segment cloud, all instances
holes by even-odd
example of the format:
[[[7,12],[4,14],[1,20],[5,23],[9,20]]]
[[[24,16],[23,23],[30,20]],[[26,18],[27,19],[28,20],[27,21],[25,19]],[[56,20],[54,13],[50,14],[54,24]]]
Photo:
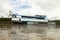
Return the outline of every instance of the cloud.
[[[7,0],[0,0],[0,18],[2,16],[7,17],[9,15],[7,15],[9,10],[11,10],[12,9]],[[4,14],[4,15],[3,16],[3,14]]]
[[[45,13],[45,11],[41,10],[41,8],[40,7],[36,5],[34,0],[11,0],[9,1],[10,3],[14,10],[13,11],[21,15],[21,14],[26,15],[35,15],[38,14],[36,15],[40,14],[41,15]],[[11,1],[12,2],[10,2],[10,1]]]
[[[45,11],[48,17],[48,18],[59,17],[60,17],[60,0],[36,0],[36,5],[40,7],[41,9]]]
[[[12,1],[12,0],[0,0],[0,15],[1,15],[1,13],[4,13],[5,14],[5,11],[7,14],[8,10],[11,10],[20,14],[24,14],[24,15],[36,15],[36,14],[39,14],[40,15],[40,14],[43,14],[48,16],[48,18],[57,17],[57,16],[60,17],[60,0],[14,0]],[[28,3],[28,5],[27,4],[25,5],[25,3]],[[10,2],[14,4],[10,4]],[[31,6],[32,8],[29,8]],[[23,6],[22,4],[24,4]],[[23,3],[22,2],[23,2]],[[22,6],[21,5],[22,5]],[[26,9],[25,8],[26,8]],[[3,11],[3,12],[2,12]]]

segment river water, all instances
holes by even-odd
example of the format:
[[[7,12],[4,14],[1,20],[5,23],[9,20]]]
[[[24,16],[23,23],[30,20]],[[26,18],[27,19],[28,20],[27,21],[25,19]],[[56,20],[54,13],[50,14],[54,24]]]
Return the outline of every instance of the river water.
[[[58,25],[54,24],[43,24],[33,25],[19,24],[8,24],[10,25],[2,24],[4,25],[0,24],[0,40],[60,40],[60,29]]]

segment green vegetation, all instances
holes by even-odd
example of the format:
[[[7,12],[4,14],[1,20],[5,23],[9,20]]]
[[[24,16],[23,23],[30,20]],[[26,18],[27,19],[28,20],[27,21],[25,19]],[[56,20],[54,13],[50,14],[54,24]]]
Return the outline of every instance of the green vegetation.
[[[11,18],[0,18],[0,28],[10,28],[11,26],[11,22],[12,24]]]
[[[60,24],[60,20],[52,20],[50,21],[49,19],[49,22],[57,22],[55,23],[59,25]]]
[[[7,23],[5,24],[11,23],[11,18],[0,18],[0,24],[4,24]]]
[[[11,21],[11,18],[0,18],[0,21]]]

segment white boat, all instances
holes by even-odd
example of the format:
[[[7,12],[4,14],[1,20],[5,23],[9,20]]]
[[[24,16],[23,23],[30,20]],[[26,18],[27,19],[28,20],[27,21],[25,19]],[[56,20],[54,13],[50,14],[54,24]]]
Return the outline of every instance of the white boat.
[[[13,14],[12,17],[12,21],[17,22],[48,22],[48,20],[46,16],[44,15],[37,15],[33,16],[21,15]]]

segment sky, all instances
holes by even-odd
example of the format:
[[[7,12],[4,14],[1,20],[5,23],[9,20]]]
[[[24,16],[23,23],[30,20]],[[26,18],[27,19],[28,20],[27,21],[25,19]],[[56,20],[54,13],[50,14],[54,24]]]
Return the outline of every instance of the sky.
[[[23,15],[47,15],[47,16],[49,19],[58,18],[60,17],[60,0],[0,0],[0,16],[6,16],[8,15],[8,11],[10,10],[14,12],[12,13],[17,13]],[[3,14],[4,14],[5,15],[3,15]]]

